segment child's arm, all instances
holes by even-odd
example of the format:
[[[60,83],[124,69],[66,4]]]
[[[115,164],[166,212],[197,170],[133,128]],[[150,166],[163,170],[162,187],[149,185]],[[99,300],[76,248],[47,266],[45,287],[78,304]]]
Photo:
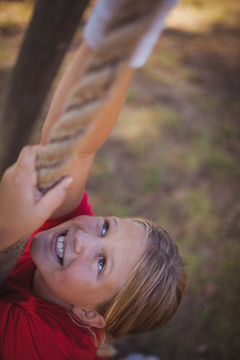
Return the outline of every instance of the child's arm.
[[[116,121],[130,83],[135,68],[141,67],[147,60],[164,26],[164,22],[167,15],[171,8],[176,4],[177,0],[160,0],[152,20],[152,24],[140,40],[131,59],[115,80],[114,87],[110,97],[107,101],[104,108],[103,113],[85,137],[78,155],[71,167],[69,174],[73,176],[73,181],[67,192],[67,195],[63,204],[54,212],[53,216],[61,216],[73,210],[78,204],[82,196],[87,180],[94,155],[98,149],[108,137]],[[76,55],[74,60],[59,85],[52,102],[43,130],[41,143],[45,144],[52,126],[62,114],[63,108],[69,94],[74,85],[78,83],[81,77],[84,67],[87,63],[93,50],[97,48],[105,35],[104,30],[106,22],[111,15],[115,8],[122,0],[103,0],[97,1],[84,32],[84,36],[85,40]]]
[[[84,138],[81,148],[70,169],[68,174],[72,176],[73,180],[67,191],[67,195],[61,206],[53,213],[52,217],[58,217],[70,212],[77,207],[81,200],[93,159],[96,152],[108,137],[116,121],[125,98],[134,70],[126,66],[122,71],[119,77],[115,80],[115,85],[110,97],[104,107],[104,111],[102,115]],[[54,96],[45,122],[43,127],[41,144],[45,144],[53,124],[57,121],[61,114],[65,102],[71,90],[81,77],[83,68],[90,56],[92,51],[84,41],[77,52],[73,61],[59,84]]]

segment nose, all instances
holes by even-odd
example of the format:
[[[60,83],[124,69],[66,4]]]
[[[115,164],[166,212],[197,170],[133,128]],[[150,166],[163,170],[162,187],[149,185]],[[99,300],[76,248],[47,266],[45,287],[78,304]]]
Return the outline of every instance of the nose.
[[[75,233],[74,238],[74,251],[76,254],[80,254],[83,256],[91,254],[95,252],[99,249],[101,243],[101,239],[87,233],[82,230],[79,230]]]

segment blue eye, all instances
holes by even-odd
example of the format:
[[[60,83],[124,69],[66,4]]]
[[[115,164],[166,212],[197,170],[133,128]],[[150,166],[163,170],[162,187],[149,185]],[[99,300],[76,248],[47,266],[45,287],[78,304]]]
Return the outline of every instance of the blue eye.
[[[105,220],[103,226],[101,236],[104,236],[107,232],[109,228],[109,223],[106,221]]]
[[[106,259],[104,257],[100,256],[98,262],[98,271],[99,275],[103,270],[106,262]]]

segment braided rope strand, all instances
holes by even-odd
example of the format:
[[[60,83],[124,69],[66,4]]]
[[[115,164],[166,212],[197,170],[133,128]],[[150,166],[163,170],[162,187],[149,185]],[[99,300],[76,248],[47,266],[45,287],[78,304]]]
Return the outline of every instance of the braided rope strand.
[[[149,27],[154,17],[156,12],[165,0],[139,0],[135,2],[131,0],[122,0],[115,10],[112,17],[106,24],[103,39],[99,47],[93,53],[89,62],[83,73],[80,81],[71,92],[66,104],[62,115],[51,131],[48,143],[41,151],[37,162],[38,180],[38,187],[43,194],[53,186],[66,174],[68,169],[79,150],[86,134],[91,128],[97,120],[109,96],[115,80],[122,67],[129,59],[136,47],[140,38]]]

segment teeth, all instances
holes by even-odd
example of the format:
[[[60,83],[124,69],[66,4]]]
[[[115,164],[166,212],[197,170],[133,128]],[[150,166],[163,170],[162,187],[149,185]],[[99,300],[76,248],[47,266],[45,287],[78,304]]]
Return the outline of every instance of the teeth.
[[[65,235],[60,235],[57,240],[56,243],[56,251],[57,255],[61,260],[63,257],[63,244],[65,237]]]
[[[57,240],[58,242],[63,243],[65,236],[66,235],[60,235]]]

